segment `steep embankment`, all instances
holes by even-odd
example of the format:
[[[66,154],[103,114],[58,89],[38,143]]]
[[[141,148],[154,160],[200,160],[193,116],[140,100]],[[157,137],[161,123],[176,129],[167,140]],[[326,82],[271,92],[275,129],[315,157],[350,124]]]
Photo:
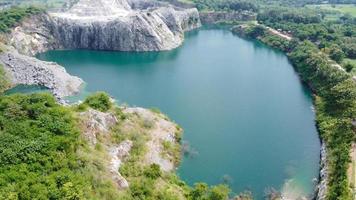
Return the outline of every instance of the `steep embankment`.
[[[169,50],[177,47],[184,41],[184,32],[199,27],[200,23],[198,11],[194,8],[179,8],[166,3],[152,1],[138,0],[133,0],[129,1],[123,0],[118,1],[108,0],[81,0],[67,11],[59,13],[47,13],[33,17],[28,20],[23,22],[19,27],[15,28],[9,36],[11,43],[22,53],[29,55],[33,55],[39,52],[60,48],[71,49],[119,50],[120,51],[152,51]]]

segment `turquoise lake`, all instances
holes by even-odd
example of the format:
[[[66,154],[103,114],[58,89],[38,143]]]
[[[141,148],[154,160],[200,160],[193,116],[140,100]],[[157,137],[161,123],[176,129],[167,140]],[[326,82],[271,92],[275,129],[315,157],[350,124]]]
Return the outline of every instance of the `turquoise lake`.
[[[184,139],[195,153],[190,156],[185,156],[177,171],[180,177],[189,184],[202,181],[212,184],[227,182],[235,193],[250,189],[256,199],[262,199],[266,189],[272,187],[290,195],[310,195],[314,189],[313,179],[318,177],[320,149],[318,134],[315,126],[311,92],[302,84],[292,66],[284,54],[254,41],[245,40],[233,35],[230,31],[221,29],[201,29],[186,34],[186,40],[182,46],[171,51],[138,53],[130,52],[113,52],[77,50],[50,51],[36,56],[42,60],[53,61],[63,65],[69,73],[81,77],[86,83],[83,93],[79,97],[94,91],[106,91],[121,103],[148,108],[157,107],[184,128]]]

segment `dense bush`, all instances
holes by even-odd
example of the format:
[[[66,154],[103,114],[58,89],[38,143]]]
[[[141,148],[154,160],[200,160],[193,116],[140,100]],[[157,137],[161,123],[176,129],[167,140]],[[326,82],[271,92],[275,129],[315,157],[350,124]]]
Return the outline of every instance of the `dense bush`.
[[[53,97],[48,94],[34,94],[30,95],[23,95],[1,96],[0,103],[0,199],[79,199],[84,197],[84,192],[89,185],[86,181],[85,177],[78,171],[81,167],[77,161],[75,152],[78,144],[78,133],[71,113],[68,109],[58,105]]]
[[[97,92],[89,96],[85,99],[84,104],[85,104],[92,108],[103,112],[107,111],[112,107],[112,103],[110,98],[109,95],[103,92]]]
[[[219,185],[211,187],[210,187],[205,183],[196,183],[191,191],[189,195],[189,199],[192,200],[224,200],[228,199],[228,195],[230,191],[230,189],[225,185]]]
[[[44,12],[44,10],[34,7],[30,6],[32,7],[25,7],[27,8],[19,7],[13,7],[7,10],[1,11],[0,12],[0,32],[6,32],[8,31],[20,21],[26,17],[27,17],[34,14],[38,14],[42,12]]]
[[[250,11],[257,12],[258,8],[256,4],[254,2],[243,0],[191,0],[197,8],[197,9],[202,10],[216,10],[235,11]]]
[[[301,23],[305,24],[316,23],[320,23],[321,21],[321,17],[315,13],[306,9],[302,10],[298,9],[290,9],[280,8],[281,7],[277,8],[268,9],[263,12],[259,13],[257,20],[265,22],[271,22],[269,23],[280,22],[286,22]]]

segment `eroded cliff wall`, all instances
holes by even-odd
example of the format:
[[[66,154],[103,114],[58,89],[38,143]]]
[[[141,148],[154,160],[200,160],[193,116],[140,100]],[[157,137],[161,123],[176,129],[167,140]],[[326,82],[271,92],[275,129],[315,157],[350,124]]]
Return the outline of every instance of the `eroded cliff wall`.
[[[67,11],[58,13],[50,13],[33,17],[29,20],[25,21],[10,34],[11,44],[24,54],[31,55],[48,50],[61,48],[68,49],[85,49],[106,50],[129,51],[152,51],[169,50],[178,47],[184,41],[184,32],[200,26],[199,12],[194,8],[188,8],[188,9],[176,7],[169,4],[148,0],[81,0]]]

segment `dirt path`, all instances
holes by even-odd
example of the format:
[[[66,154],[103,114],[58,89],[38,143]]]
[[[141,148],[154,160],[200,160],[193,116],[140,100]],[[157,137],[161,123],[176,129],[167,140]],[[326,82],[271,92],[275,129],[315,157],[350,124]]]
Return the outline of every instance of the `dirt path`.
[[[282,33],[279,31],[269,27],[266,27],[269,32],[273,34],[283,38],[289,41],[293,38],[289,35]]]

